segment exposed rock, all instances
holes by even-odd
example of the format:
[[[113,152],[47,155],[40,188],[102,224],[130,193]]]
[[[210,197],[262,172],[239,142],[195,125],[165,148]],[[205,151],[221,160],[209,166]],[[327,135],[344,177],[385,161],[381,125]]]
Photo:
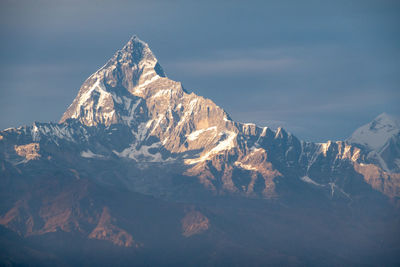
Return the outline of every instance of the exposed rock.
[[[29,143],[31,144],[21,145],[15,145],[14,147],[15,151],[19,156],[27,158],[25,159],[27,160],[34,160],[40,158],[41,155],[39,153],[40,147],[39,143]]]
[[[89,238],[109,241],[119,246],[131,247],[132,246],[139,247],[141,244],[134,242],[133,237],[126,231],[114,225],[115,219],[111,217],[108,207],[104,207],[101,216],[97,225],[89,235]]]
[[[395,200],[395,198],[399,198],[400,194],[400,173],[388,173],[383,170],[378,166],[371,164],[355,163],[354,166],[356,171],[362,174],[367,183],[371,185],[375,189]]]
[[[202,213],[198,211],[193,210],[188,212],[187,212],[185,216],[182,220],[182,233],[185,237],[189,237],[195,235],[200,234],[208,230],[210,226],[210,223],[207,217],[202,214]]]
[[[0,218],[0,224],[14,231],[23,236],[27,236],[33,233],[34,221],[32,214],[31,214],[26,200],[19,200],[9,211]]]

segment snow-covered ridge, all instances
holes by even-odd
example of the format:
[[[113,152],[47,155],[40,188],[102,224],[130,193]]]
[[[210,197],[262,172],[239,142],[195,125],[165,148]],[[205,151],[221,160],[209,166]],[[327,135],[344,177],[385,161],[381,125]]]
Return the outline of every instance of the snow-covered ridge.
[[[104,156],[102,155],[93,153],[92,151],[88,149],[89,150],[83,151],[81,153],[81,157],[88,158],[104,158]]]
[[[378,116],[371,122],[358,128],[347,140],[349,143],[358,144],[362,145],[372,150],[377,151],[381,149],[387,142],[390,138],[400,133],[400,125],[399,121],[395,118],[385,113],[383,113]]]
[[[208,127],[210,128],[198,130],[191,133],[187,136],[187,139],[191,141],[196,140],[199,136],[205,132],[210,131],[216,131],[217,129],[217,127],[215,126],[211,127]]]
[[[235,147],[235,138],[237,137],[237,133],[233,132],[223,132],[219,134],[224,138],[220,141],[219,141],[217,145],[209,151],[205,153],[205,154],[198,158],[185,160],[186,165],[187,164],[193,164],[204,161],[210,159],[211,156],[219,153],[223,151],[229,150]]]

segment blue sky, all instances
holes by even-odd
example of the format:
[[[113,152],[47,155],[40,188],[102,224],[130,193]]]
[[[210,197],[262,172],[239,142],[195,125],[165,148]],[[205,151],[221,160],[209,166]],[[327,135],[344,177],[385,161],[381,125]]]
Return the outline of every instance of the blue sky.
[[[76,95],[80,86],[86,78],[100,67],[134,34],[147,41],[169,77],[182,82],[186,89],[211,99],[226,110],[234,120],[275,127],[281,125],[301,138],[314,141],[345,139],[356,128],[384,112],[400,117],[400,2],[383,0],[333,1],[124,1],[21,1],[1,0],[0,5],[0,129],[30,124],[34,121],[57,121]]]

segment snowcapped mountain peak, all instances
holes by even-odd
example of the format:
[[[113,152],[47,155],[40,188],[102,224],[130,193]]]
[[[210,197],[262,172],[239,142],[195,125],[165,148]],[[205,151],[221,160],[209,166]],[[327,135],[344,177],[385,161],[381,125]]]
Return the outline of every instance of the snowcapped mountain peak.
[[[232,147],[238,130],[233,122],[225,119],[229,117],[224,110],[211,101],[193,93],[189,94],[183,90],[181,83],[167,78],[159,63],[147,44],[134,35],[124,47],[115,54],[106,64],[87,79],[81,87],[74,101],[64,114],[60,122],[64,122],[68,119],[75,119],[87,126],[122,124],[129,126],[137,135],[137,140],[142,141],[150,137],[157,138],[163,146],[173,152],[179,152],[191,150],[204,150],[203,154],[194,156],[203,159]]]
[[[143,110],[143,108],[136,110],[131,109],[138,107],[135,103],[138,103],[138,98],[146,98],[153,94],[157,93],[154,85],[159,84],[158,88],[164,89],[164,87],[175,88],[179,91],[180,83],[174,82],[167,78],[164,71],[153,53],[147,44],[136,36],[132,36],[126,44],[111,57],[105,65],[89,77],[83,84],[80,89],[76,97],[59,122],[63,122],[69,118],[76,119],[89,126],[100,124],[126,123],[130,125],[132,119],[137,111]],[[130,117],[129,121],[123,118]]]
[[[157,60],[147,43],[141,40],[135,35],[134,36],[130,38],[128,42],[126,43],[122,49],[117,52],[118,61],[121,63],[128,63],[133,60],[133,63],[141,63],[139,62],[144,61],[147,63],[151,65],[155,65],[157,62]]]
[[[138,53],[138,55],[142,54],[146,54],[150,55],[154,57],[154,56],[147,43],[138,38],[136,35],[133,35],[129,40],[123,47],[120,51],[122,52],[129,53]]]
[[[386,113],[382,113],[369,123],[358,128],[351,136],[347,141],[351,143],[363,145],[372,150],[378,151],[387,143],[389,139],[396,135],[400,133],[400,124],[398,120],[392,116]]]
[[[371,130],[378,131],[384,128],[388,130],[400,128],[400,124],[398,120],[394,117],[384,112],[377,116],[373,121],[371,125]]]
[[[126,45],[126,46],[130,44],[137,43],[144,44],[142,45],[148,46],[148,44],[140,39],[137,35],[132,35],[127,44]]]

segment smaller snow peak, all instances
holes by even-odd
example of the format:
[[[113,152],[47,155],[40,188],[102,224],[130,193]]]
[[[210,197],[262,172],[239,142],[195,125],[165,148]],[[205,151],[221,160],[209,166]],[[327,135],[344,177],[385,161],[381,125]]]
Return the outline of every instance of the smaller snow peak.
[[[376,131],[385,128],[385,130],[397,129],[400,128],[400,124],[398,120],[390,115],[386,113],[383,113],[379,115],[370,123],[370,130],[374,130]]]
[[[373,150],[377,151],[384,146],[387,141],[392,137],[400,133],[400,125],[399,121],[395,118],[385,113],[382,113],[369,123],[358,128],[351,136],[347,141],[350,143],[359,144],[367,147]]]
[[[374,119],[377,120],[384,119],[388,119],[392,120],[393,118],[393,117],[385,112],[384,112],[380,114]]]

